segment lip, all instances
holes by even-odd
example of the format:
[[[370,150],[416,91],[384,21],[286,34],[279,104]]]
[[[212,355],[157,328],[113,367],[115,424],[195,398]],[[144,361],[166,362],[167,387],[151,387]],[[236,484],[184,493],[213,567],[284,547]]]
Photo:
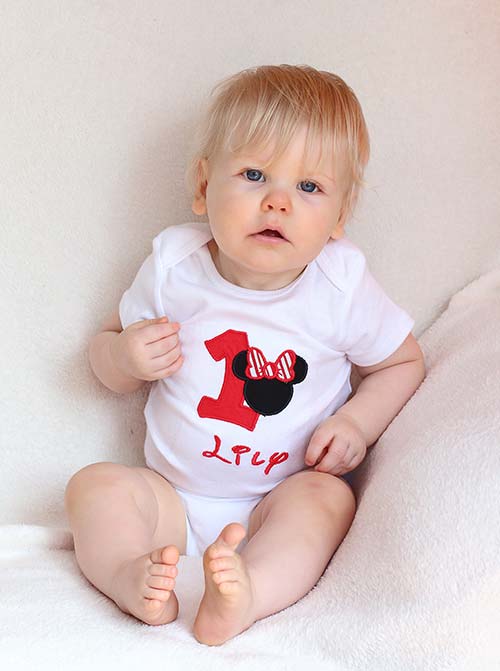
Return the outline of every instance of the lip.
[[[289,241],[285,240],[287,239],[282,238],[265,235],[261,233],[257,233],[250,236],[260,242],[267,244],[283,244]]]
[[[254,236],[258,236],[260,240],[263,239],[273,241],[287,241],[287,239],[282,228],[277,225],[267,224],[269,225],[264,226],[261,230],[255,233]],[[282,238],[277,238],[263,235],[264,230],[270,230],[278,232]]]

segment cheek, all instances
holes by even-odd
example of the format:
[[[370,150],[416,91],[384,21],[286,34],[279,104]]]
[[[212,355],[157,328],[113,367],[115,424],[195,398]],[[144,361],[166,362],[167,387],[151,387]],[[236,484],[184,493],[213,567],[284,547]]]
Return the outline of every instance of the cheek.
[[[310,209],[311,216],[314,218],[315,223],[314,227],[320,237],[324,236],[328,237],[334,224],[337,222],[339,214],[338,209],[324,204],[323,203]]]
[[[213,189],[213,191],[207,190],[207,207],[212,215],[225,218],[232,217],[237,214],[242,215],[245,211],[251,207],[251,198],[246,194],[240,190],[227,186],[221,188]]]
[[[209,181],[207,185],[206,194],[206,204],[208,212],[211,213],[215,212],[217,204],[219,200],[217,196],[218,189],[216,185]]]

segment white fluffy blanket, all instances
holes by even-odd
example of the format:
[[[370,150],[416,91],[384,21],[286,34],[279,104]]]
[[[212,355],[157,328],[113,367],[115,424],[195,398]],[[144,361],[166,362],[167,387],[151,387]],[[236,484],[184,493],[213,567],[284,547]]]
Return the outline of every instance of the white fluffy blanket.
[[[204,670],[313,669],[372,671],[403,671],[422,670],[487,671],[500,668],[500,337],[500,269],[483,276],[455,296],[445,312],[420,339],[429,370],[426,380],[379,440],[353,478],[359,506],[353,526],[316,587],[298,603],[263,620],[219,648],[200,645],[190,632],[204,585],[200,558],[182,556],[176,591],[180,602],[180,615],[174,623],[158,627],[149,626],[124,613],[86,581],[76,565],[70,530],[18,525],[0,527],[0,668],[9,670],[40,669],[135,669]]]

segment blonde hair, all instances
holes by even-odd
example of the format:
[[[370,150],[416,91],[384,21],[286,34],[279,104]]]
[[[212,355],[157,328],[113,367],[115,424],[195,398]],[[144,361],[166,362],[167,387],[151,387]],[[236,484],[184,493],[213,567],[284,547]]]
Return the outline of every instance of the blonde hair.
[[[223,79],[212,88],[210,100],[194,141],[194,148],[185,176],[187,187],[194,193],[199,191],[201,178],[199,160],[204,157],[210,161],[219,151],[239,152],[248,147],[262,147],[275,140],[274,157],[279,157],[285,150],[300,124],[306,123],[307,129],[305,154],[309,156],[315,140],[320,140],[320,162],[324,149],[333,160],[334,179],[342,185],[343,208],[348,217],[354,210],[361,187],[365,185],[363,178],[364,169],[369,159],[370,147],[368,131],[359,101],[350,87],[337,75],[305,65],[282,64],[252,67]]]

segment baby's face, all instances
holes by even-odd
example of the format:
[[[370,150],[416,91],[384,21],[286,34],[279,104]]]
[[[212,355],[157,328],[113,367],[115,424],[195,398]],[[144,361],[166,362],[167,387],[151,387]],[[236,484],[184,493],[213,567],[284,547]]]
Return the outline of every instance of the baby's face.
[[[253,151],[240,154],[222,153],[209,163],[204,159],[202,165],[206,179],[206,186],[193,202],[193,211],[198,215],[207,214],[214,240],[209,247],[219,272],[230,281],[239,285],[257,289],[276,289],[291,283],[319,253],[329,239],[342,237],[345,222],[341,210],[341,188],[334,180],[331,163],[325,162],[310,173],[301,166],[307,130],[304,126],[282,156],[267,167],[263,167],[269,155]]]

